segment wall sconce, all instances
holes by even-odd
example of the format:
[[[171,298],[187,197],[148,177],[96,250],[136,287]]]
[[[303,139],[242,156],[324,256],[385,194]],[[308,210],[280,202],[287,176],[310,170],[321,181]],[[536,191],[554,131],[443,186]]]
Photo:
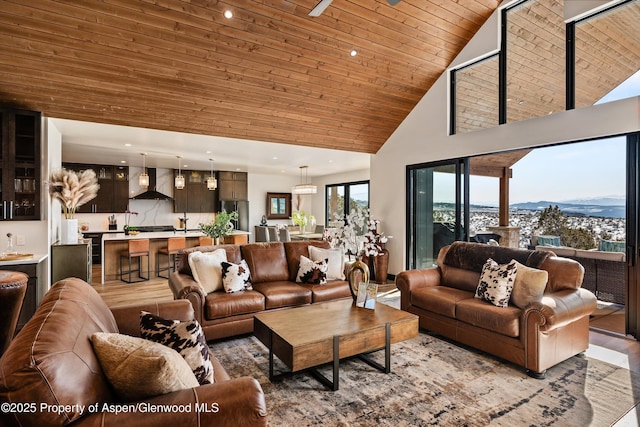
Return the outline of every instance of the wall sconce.
[[[217,188],[217,180],[214,175],[213,168],[213,163],[214,159],[210,157],[211,166],[211,170],[210,177],[207,178],[207,189],[210,190],[216,190]]]
[[[185,177],[182,175],[181,170],[180,160],[183,156],[176,156],[178,159],[178,174],[175,178],[174,182],[176,190],[177,189],[184,189],[185,185]]]
[[[139,186],[145,189],[148,189],[150,181],[149,180],[149,175],[147,174],[146,163],[145,161],[147,153],[141,153],[141,154],[143,158],[143,170],[139,177]]]

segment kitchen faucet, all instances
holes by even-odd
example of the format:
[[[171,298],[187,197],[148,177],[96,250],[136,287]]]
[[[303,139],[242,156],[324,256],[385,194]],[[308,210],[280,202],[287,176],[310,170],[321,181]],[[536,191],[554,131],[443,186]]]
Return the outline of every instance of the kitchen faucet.
[[[188,217],[187,219],[187,214],[188,213],[184,212],[184,217],[179,219],[183,221],[184,227],[184,231],[186,235],[187,232],[187,223]]]

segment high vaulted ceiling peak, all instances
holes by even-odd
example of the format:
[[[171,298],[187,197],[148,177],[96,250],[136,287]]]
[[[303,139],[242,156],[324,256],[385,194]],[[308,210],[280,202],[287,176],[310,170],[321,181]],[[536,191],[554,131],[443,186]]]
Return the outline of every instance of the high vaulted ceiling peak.
[[[210,1],[206,0],[83,0],[65,1],[43,0],[2,0],[0,8],[0,103],[40,111],[50,117],[217,136],[345,150],[368,153],[376,152],[500,3],[499,0],[404,0],[392,7],[384,0],[335,0],[319,18],[308,17],[317,0]],[[222,17],[226,9],[234,11],[232,20]],[[353,47],[360,53],[353,58],[348,54]]]

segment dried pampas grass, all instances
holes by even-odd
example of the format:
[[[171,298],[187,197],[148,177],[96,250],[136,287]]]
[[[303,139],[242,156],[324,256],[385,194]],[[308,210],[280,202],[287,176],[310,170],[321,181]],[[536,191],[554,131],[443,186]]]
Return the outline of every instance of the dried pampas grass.
[[[95,198],[100,187],[97,181],[95,172],[91,169],[84,170],[78,173],[63,168],[52,171],[49,176],[49,193],[51,198],[59,200],[62,205],[65,219],[69,219],[73,218],[78,207],[83,205]]]

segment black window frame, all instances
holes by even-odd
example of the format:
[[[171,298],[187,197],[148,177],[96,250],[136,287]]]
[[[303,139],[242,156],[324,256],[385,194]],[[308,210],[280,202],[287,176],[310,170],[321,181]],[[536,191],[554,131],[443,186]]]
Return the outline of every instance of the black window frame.
[[[329,195],[329,188],[345,186],[345,192],[344,196],[345,202],[350,199],[350,191],[349,189],[351,186],[367,184],[367,207],[370,207],[370,180],[362,180],[360,181],[355,181],[325,185],[325,195],[324,199],[325,207],[325,226],[329,226],[329,222],[334,218],[330,218],[329,205],[327,202]],[[344,215],[343,219],[346,219],[346,217],[349,213],[350,208],[348,203],[345,203],[344,210]]]

